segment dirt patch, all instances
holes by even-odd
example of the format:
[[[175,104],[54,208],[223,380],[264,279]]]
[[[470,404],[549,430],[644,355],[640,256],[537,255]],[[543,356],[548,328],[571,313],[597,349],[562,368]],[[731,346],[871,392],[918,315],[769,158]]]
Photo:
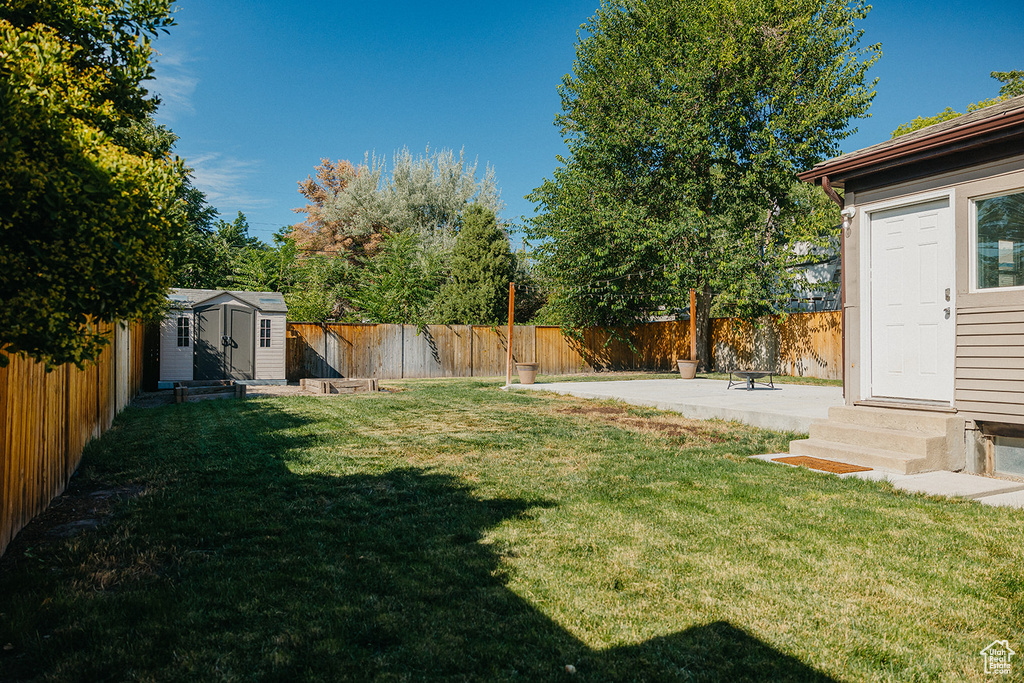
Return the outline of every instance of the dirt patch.
[[[696,438],[709,443],[721,443],[730,440],[729,435],[725,432],[708,427],[705,422],[680,417],[675,418],[659,414],[656,418],[637,415],[630,412],[637,409],[626,406],[599,404],[590,405],[584,404],[576,404],[555,409],[555,412],[562,414],[587,417],[635,431],[656,433],[675,438]]]
[[[612,416],[623,416],[627,414],[627,409],[623,407],[606,405],[584,406],[576,405],[558,409],[555,411],[564,414],[576,415],[599,416],[605,417]]]
[[[99,482],[81,483],[77,478],[73,478],[64,493],[53,500],[48,508],[34,519],[15,536],[0,560],[0,571],[5,563],[23,555],[25,551],[40,545],[71,537],[103,525],[109,516],[114,503],[120,500],[137,497],[144,493],[146,487],[139,485],[110,487]]]

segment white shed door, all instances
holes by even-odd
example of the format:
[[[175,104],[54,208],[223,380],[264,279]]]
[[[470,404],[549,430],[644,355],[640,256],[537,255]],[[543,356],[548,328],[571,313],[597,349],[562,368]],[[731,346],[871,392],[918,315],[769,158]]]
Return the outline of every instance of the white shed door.
[[[950,207],[947,198],[936,201],[872,213],[870,217],[870,244],[871,392],[873,397],[952,402],[955,344],[953,233]]]

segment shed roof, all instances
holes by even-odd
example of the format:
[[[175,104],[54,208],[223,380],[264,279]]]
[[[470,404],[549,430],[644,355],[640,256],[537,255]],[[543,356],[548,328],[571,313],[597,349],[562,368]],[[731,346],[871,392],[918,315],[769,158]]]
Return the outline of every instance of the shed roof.
[[[1015,138],[1024,138],[1024,94],[975,111],[820,163],[799,175],[800,180],[820,184],[822,177],[828,177],[832,185],[842,188],[847,180],[891,169],[999,143],[1004,143]]]
[[[169,298],[176,307],[189,309],[221,295],[228,294],[264,312],[279,312],[284,313],[288,310],[282,294],[278,292],[257,292],[251,291],[194,289],[184,288],[171,288]]]

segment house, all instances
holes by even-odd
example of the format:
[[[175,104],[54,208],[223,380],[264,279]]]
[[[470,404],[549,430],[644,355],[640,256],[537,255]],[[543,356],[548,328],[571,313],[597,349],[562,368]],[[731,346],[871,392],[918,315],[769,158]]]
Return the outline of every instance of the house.
[[[160,354],[159,387],[169,388],[179,381],[230,379],[253,384],[285,384],[285,343],[287,306],[281,293],[193,289],[172,289],[169,295],[170,307],[160,326]]]
[[[1024,477],[1024,100],[1021,96],[822,163],[799,177],[819,185],[843,208],[842,257],[845,405],[831,410],[828,420],[811,426],[810,439],[791,443],[791,452],[909,473],[942,469]],[[833,188],[845,190],[842,199]]]
[[[838,286],[841,274],[841,263],[838,240],[831,245],[818,245],[807,242],[798,242],[792,245],[792,252],[800,261],[786,268],[793,277],[793,287],[792,298],[784,307],[786,313],[802,312],[835,311],[840,309]]]

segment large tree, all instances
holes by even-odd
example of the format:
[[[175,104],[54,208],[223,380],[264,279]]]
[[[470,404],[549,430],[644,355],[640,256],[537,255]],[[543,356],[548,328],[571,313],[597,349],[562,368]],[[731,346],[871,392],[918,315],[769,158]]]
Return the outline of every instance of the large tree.
[[[150,39],[171,24],[170,0],[22,0],[0,4],[0,244],[0,363],[5,364],[10,354],[22,352],[51,364],[70,362],[81,364],[96,357],[106,341],[95,332],[95,324],[155,314],[163,304],[169,277],[167,250],[176,228],[174,207],[182,173],[181,162],[168,156],[162,141],[141,132],[157,104],[142,85],[152,74]]]
[[[306,214],[307,219],[291,228],[291,236],[298,248],[298,267],[312,276],[306,281],[328,287],[305,306],[316,320],[326,316],[373,322],[395,322],[404,315],[410,316],[405,322],[423,322],[433,314],[433,298],[441,281],[441,263],[454,244],[466,208],[477,204],[493,214],[503,208],[492,168],[486,167],[481,178],[477,175],[478,164],[465,159],[464,154],[442,149],[415,157],[405,148],[393,155],[390,168],[379,157],[367,155],[358,167],[346,161],[322,160],[314,175],[299,183],[299,190],[308,203],[295,211]],[[337,297],[330,306],[324,296],[329,293]],[[402,296],[412,297],[408,302],[402,302]]]
[[[301,248],[339,253],[354,260],[373,255],[384,234],[409,230],[419,233],[423,247],[448,246],[453,241],[462,212],[473,202],[497,213],[502,207],[493,169],[487,166],[481,178],[477,179],[477,164],[466,160],[463,154],[444,149],[415,157],[405,148],[393,155],[390,173],[383,159],[368,155],[358,167],[347,161],[333,162],[325,158],[316,169],[316,174],[299,183],[299,190],[307,201],[306,206],[295,210],[307,215],[306,220],[294,226],[293,233]]]
[[[547,280],[556,283],[551,304],[566,325],[629,326],[647,318],[653,309],[679,303],[681,293],[691,287],[701,292],[697,314],[702,358],[707,359],[708,318],[714,293],[741,280],[754,283],[745,289],[760,296],[772,290],[785,266],[779,256],[793,226],[813,224],[794,215],[794,173],[838,152],[838,142],[851,133],[850,120],[865,115],[874,94],[865,74],[880,52],[878,46],[857,47],[862,34],[853,24],[869,10],[863,3],[840,0],[610,0],[585,25],[573,70],[561,84],[562,113],[556,119],[569,150],[556,172],[529,196],[540,208],[529,229]]]

